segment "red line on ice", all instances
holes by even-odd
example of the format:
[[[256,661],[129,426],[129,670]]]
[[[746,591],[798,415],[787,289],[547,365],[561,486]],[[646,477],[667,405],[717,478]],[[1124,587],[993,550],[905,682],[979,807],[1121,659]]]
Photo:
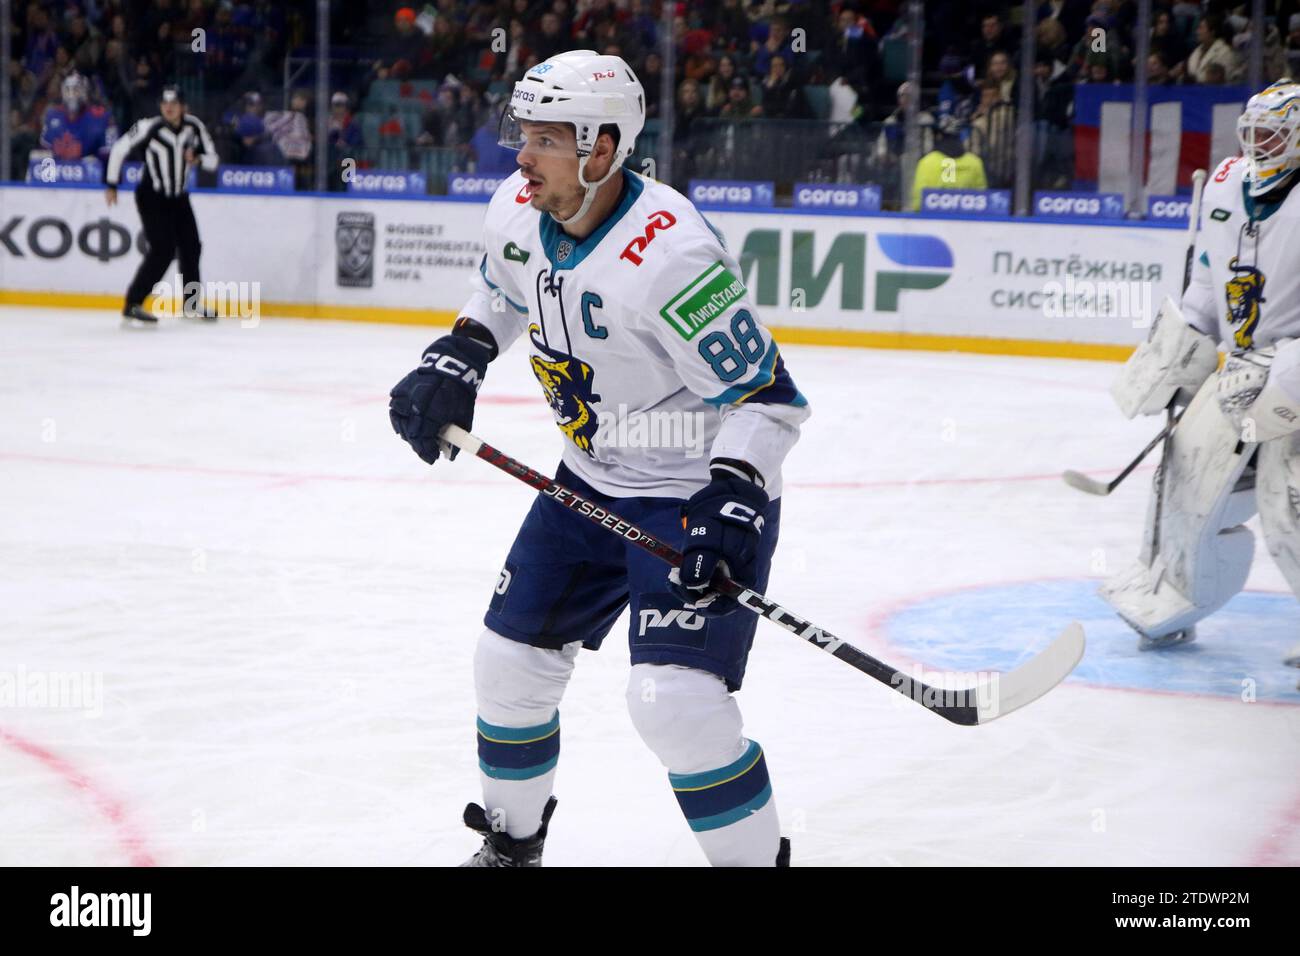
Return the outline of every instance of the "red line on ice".
[[[223,390],[329,398],[346,401],[351,404],[386,404],[389,397],[387,393],[351,393],[347,386],[331,387],[327,385],[311,386],[290,386],[263,384],[243,385],[228,386]],[[477,398],[477,405],[533,405],[545,410],[544,400],[538,396],[508,395],[482,395]]]
[[[36,760],[74,790],[85,795],[96,810],[116,831],[119,843],[132,866],[155,866],[155,860],[145,846],[144,838],[130,821],[123,805],[95,784],[91,778],[71,765],[66,759],[5,729],[0,728],[0,741]]]
[[[890,479],[836,482],[812,482],[790,481],[785,484],[791,487],[826,490],[942,485],[959,485],[1054,480],[1062,480],[1062,472],[996,476],[907,479]],[[1113,475],[1121,469],[1117,467],[1113,469],[1090,469],[1084,474],[1095,475]],[[1155,470],[1152,466],[1137,469],[1134,473]]]
[[[1293,866],[1300,865],[1300,857],[1296,857],[1296,847],[1300,842],[1300,792],[1298,792],[1272,832],[1258,844],[1250,861],[1250,866]],[[1287,852],[1289,846],[1291,853]]]
[[[216,467],[212,466],[138,462],[126,462],[69,457],[0,452],[0,460],[133,470],[151,472],[196,474],[223,477],[241,477],[295,484],[306,481],[365,482],[411,484],[426,484],[428,479],[424,477],[311,473]],[[824,490],[845,490],[917,486],[979,484],[1031,481],[1060,480],[1060,472],[1044,474],[914,479],[889,479],[837,482],[815,482],[793,481],[785,483],[790,487]],[[443,480],[444,484],[483,484],[481,480]],[[1117,470],[1092,469],[1088,474],[1107,474]]]
[[[294,482],[308,481],[365,482],[411,484],[427,484],[427,478],[395,476],[304,473],[191,465],[139,462],[121,462],[91,459],[9,453],[0,453],[0,460],[23,461],[41,464],[56,464],[152,472],[195,474],[219,477],[235,477]],[[443,481],[447,484],[471,484],[482,485],[482,481],[467,481]]]

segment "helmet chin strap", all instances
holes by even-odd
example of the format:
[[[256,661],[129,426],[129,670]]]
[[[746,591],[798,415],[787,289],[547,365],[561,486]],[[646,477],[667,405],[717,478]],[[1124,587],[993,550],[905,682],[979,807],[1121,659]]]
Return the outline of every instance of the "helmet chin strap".
[[[561,219],[553,213],[549,213],[554,221],[562,227],[572,225],[576,223],[587,215],[601,185],[608,181],[620,167],[617,163],[611,162],[610,168],[600,180],[590,183],[585,179],[585,167],[590,155],[579,157],[578,176],[579,183],[585,187],[586,191],[583,201],[575,214],[567,219]]]

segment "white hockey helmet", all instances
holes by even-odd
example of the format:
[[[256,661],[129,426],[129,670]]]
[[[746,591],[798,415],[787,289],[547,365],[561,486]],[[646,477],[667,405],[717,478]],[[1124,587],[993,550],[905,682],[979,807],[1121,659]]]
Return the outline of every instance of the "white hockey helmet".
[[[598,54],[590,50],[577,50],[559,54],[531,68],[514,86],[511,97],[501,118],[498,144],[519,151],[528,141],[523,124],[530,122],[548,122],[570,124],[575,132],[579,182],[587,188],[587,197],[578,213],[561,224],[574,222],[586,214],[597,188],[612,175],[632,153],[645,121],[645,99],[643,87],[633,71],[620,56]],[[618,140],[609,172],[598,181],[590,182],[585,177],[585,167],[601,129],[610,124],[618,129]]]
[[[1263,195],[1291,177],[1300,167],[1300,83],[1284,77],[1251,97],[1237,123],[1237,135],[1246,164],[1245,177],[1251,197]]]

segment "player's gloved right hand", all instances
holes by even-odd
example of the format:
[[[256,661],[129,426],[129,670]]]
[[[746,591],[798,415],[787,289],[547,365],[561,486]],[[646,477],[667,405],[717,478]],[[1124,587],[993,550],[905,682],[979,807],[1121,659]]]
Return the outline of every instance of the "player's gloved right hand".
[[[395,432],[410,444],[418,455],[431,465],[437,460],[440,450],[439,431],[451,423],[469,431],[472,427],[475,399],[490,360],[494,357],[494,349],[465,335],[450,334],[437,340],[425,350],[421,365],[402,379],[390,392],[389,416]],[[459,449],[453,447],[445,449],[453,461]]]
[[[753,481],[714,471],[712,481],[689,499],[683,507],[685,532],[682,566],[671,570],[668,581],[671,592],[706,617],[723,616],[739,609],[740,605],[734,598],[721,595],[711,587],[711,579],[718,570],[740,584],[752,587],[756,581],[764,522],[763,513],[770,502],[767,493]]]

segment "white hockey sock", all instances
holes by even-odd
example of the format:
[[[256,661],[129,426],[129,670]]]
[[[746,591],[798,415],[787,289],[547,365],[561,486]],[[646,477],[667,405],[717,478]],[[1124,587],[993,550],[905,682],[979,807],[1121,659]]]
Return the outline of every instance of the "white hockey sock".
[[[480,716],[478,723],[478,746],[484,807],[495,829],[503,828],[513,838],[526,838],[536,833],[540,826],[542,812],[552,792],[559,755],[559,711],[549,723],[525,728],[507,728],[486,723]]]
[[[743,736],[743,723],[738,704],[720,677],[698,669],[681,666],[638,663],[630,671],[627,693],[628,706],[635,727],[669,772],[669,781],[680,807],[710,863],[716,866],[774,866],[780,847],[779,822],[761,746]]]
[[[486,630],[481,634],[475,656],[475,678],[478,707],[478,754],[485,810],[494,827],[515,838],[531,837],[539,829],[542,811],[552,792],[560,748],[558,704],[571,674],[579,647],[576,643],[558,651],[531,647]]]
[[[669,773],[670,783],[688,822],[710,863],[715,866],[774,867],[780,843],[779,823],[762,749],[757,743],[742,738],[743,752],[739,758],[715,770],[688,774]]]

